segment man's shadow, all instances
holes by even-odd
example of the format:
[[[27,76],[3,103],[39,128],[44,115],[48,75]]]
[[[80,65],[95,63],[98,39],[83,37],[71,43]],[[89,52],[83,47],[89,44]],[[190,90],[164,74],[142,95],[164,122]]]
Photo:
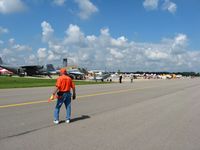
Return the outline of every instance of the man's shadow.
[[[82,116],[73,118],[70,120],[70,124],[71,123],[78,121],[79,121],[91,118],[90,116],[86,115],[82,115]],[[61,120],[60,123],[65,123],[65,120]]]
[[[46,126],[34,129],[30,130],[26,130],[26,131],[11,135],[10,135],[6,137],[0,138],[0,140],[10,138],[19,136],[27,134],[33,132],[46,128],[53,126],[54,125],[48,125],[50,126]],[[83,115],[79,117],[76,117],[70,120],[70,122],[74,122],[87,119],[91,118],[91,117],[87,115]],[[61,120],[60,123],[65,123],[65,120]]]

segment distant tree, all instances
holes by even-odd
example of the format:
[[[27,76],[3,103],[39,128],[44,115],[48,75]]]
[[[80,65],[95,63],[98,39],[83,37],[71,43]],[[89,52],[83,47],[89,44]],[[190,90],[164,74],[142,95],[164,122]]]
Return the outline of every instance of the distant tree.
[[[200,73],[198,73],[195,75],[199,77],[200,75]]]

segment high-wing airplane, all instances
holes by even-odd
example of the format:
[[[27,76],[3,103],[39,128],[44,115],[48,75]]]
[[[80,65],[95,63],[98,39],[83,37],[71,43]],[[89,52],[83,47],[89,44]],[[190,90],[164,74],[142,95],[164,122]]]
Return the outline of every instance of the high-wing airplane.
[[[82,80],[84,79],[85,74],[80,72],[78,69],[71,69],[67,71],[68,75],[72,77],[73,79],[77,79]]]
[[[95,80],[99,80],[103,81],[111,76],[111,74],[107,72],[106,72],[103,70],[90,70],[92,71],[87,71],[92,74],[94,75],[88,79]]]
[[[46,75],[50,77],[51,79],[51,75],[55,73],[56,70],[54,68],[52,64],[49,64],[45,66],[37,65],[20,66],[12,65],[4,64],[1,58],[0,59],[0,67],[3,68],[20,76],[25,76],[25,75],[29,76]]]

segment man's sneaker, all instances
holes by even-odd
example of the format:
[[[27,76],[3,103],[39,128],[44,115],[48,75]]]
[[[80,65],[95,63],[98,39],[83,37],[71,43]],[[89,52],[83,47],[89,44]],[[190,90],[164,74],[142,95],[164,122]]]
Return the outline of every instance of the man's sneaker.
[[[59,124],[59,121],[57,120],[52,121],[55,123],[53,124]]]
[[[64,122],[69,123],[70,123],[70,120],[69,119]]]

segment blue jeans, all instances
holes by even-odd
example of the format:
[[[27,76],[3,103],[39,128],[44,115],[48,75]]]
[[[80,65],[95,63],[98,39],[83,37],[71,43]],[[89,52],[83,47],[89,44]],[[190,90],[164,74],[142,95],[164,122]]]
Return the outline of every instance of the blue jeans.
[[[59,115],[60,109],[63,103],[65,104],[66,112],[66,120],[70,120],[71,114],[71,94],[69,91],[68,93],[64,93],[59,99],[58,97],[56,105],[54,112],[54,120],[59,120]]]

